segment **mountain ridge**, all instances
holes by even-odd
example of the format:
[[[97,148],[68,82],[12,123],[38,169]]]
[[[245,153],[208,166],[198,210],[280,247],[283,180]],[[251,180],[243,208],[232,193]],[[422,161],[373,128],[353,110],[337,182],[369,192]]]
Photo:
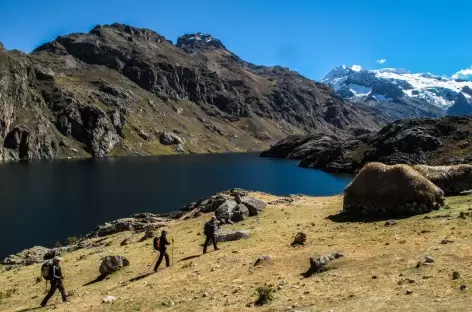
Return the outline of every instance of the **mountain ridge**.
[[[405,69],[387,68],[372,70],[368,70],[356,65],[349,67],[342,65],[332,69],[321,81],[332,86],[342,98],[370,106],[379,106],[398,119],[424,117],[440,117],[445,115],[472,114],[472,96],[467,92],[472,86],[472,82],[445,77],[428,73],[413,73]],[[402,108],[402,112],[398,112],[398,106]],[[459,105],[460,109],[454,108]]]
[[[0,155],[2,160],[77,157],[95,157],[137,155],[153,155],[188,152],[192,153],[260,150],[286,135],[313,131],[341,135],[378,129],[384,121],[376,117],[375,109],[360,107],[343,100],[324,84],[315,82],[285,68],[258,66],[242,60],[224,47],[220,41],[210,36],[197,33],[203,43],[182,35],[178,46],[152,30],[120,24],[95,26],[89,33],[75,33],[58,37],[53,41],[42,44],[31,53],[1,50],[0,93],[4,101],[0,107],[1,137],[4,142]]]

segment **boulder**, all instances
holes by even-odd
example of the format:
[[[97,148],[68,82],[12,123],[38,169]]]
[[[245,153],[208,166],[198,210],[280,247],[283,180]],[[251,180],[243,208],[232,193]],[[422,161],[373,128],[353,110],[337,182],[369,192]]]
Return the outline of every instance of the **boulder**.
[[[106,303],[110,304],[115,302],[117,298],[113,296],[108,296],[110,295],[106,296],[102,299],[102,303]]]
[[[147,231],[146,229],[144,236],[138,241],[141,242],[154,237],[154,231],[149,229]]]
[[[344,192],[344,212],[353,216],[362,216],[366,217],[379,216],[387,216],[391,217],[425,213],[439,208],[444,205],[444,192],[411,167],[407,165],[396,165],[390,166],[379,163],[370,163],[364,167],[347,187]]]
[[[159,140],[161,144],[166,145],[180,145],[184,143],[183,139],[177,135],[173,133],[169,132],[162,132],[160,135]]]
[[[231,219],[234,222],[239,222],[244,220],[248,218],[250,214],[248,207],[242,204],[238,204],[233,211],[233,215]]]
[[[220,230],[215,233],[217,242],[221,242],[234,241],[242,239],[246,239],[249,238],[250,234],[249,230]]]
[[[260,212],[266,207],[266,203],[264,201],[251,197],[246,197],[241,197],[241,201],[249,210],[250,217],[251,216],[259,215],[257,214]]]
[[[215,215],[218,220],[222,221],[226,221],[231,219],[233,215],[233,212],[237,205],[236,201],[232,200],[227,200],[218,207],[215,211]]]
[[[254,266],[258,266],[257,265],[269,262],[273,260],[273,257],[270,255],[262,255],[264,256],[259,256],[256,261],[255,260]]]
[[[340,253],[336,252],[337,253],[331,253],[320,257],[314,258],[310,258],[310,266],[309,270],[305,273],[305,276],[309,276],[315,273],[321,272],[326,270],[326,266],[330,261],[343,257],[344,255]]]
[[[302,232],[298,232],[295,236],[294,240],[291,245],[294,246],[296,246],[305,245],[307,237],[307,235],[306,234]]]
[[[100,274],[103,276],[117,271],[124,267],[128,266],[130,264],[128,260],[125,257],[121,256],[108,256],[103,259],[99,269]]]

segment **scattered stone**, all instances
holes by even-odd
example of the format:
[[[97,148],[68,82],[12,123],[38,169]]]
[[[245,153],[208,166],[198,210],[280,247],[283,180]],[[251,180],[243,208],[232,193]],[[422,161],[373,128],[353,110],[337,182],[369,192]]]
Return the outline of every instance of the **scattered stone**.
[[[461,291],[469,290],[467,289],[469,288],[465,285],[461,285],[460,288]]]
[[[105,296],[102,301],[102,303],[112,304],[113,303],[117,300],[117,298],[113,296]]]
[[[147,229],[143,237],[138,241],[141,242],[142,242],[146,240],[154,237],[154,231],[149,229]]]
[[[87,255],[81,255],[78,259],[78,261],[85,260],[87,257]]]
[[[409,295],[413,294],[413,290],[408,290],[407,289],[406,294]]]
[[[371,277],[373,278],[371,279],[375,279],[379,278],[375,275]]]
[[[397,284],[399,285],[410,284],[414,284],[415,282],[415,280],[411,279],[404,279],[400,280]]]
[[[128,245],[129,241],[128,237],[127,239],[126,237],[120,244],[120,246],[124,246]]]
[[[460,273],[457,271],[453,271],[453,272],[452,276],[453,280],[457,280],[460,279]]]
[[[316,258],[310,258],[310,266],[309,270],[305,273],[305,277],[308,277],[316,273],[321,272],[326,270],[326,266],[330,261],[343,257],[344,255],[340,253],[339,254],[338,252],[329,254]]]
[[[455,243],[454,242],[454,240],[447,239],[443,239],[442,241],[441,239],[441,244]]]
[[[270,255],[266,255],[262,256],[259,256],[256,261],[255,260],[254,266],[265,263],[269,262],[273,260],[273,257]]]
[[[101,264],[99,268],[99,271],[102,276],[115,272],[124,267],[129,265],[130,263],[125,257],[121,256],[108,256],[103,259]]]
[[[418,261],[416,267],[417,268],[419,268],[423,265],[421,261]]]
[[[209,297],[209,295],[206,291],[203,295],[203,297]]]
[[[428,256],[426,256],[425,259],[425,263],[429,264],[434,263],[434,259],[432,257]]]
[[[294,246],[298,246],[305,245],[307,237],[306,233],[300,232],[296,234],[294,240],[291,245]]]
[[[387,226],[393,226],[397,224],[397,221],[395,220],[387,220],[384,225]]]

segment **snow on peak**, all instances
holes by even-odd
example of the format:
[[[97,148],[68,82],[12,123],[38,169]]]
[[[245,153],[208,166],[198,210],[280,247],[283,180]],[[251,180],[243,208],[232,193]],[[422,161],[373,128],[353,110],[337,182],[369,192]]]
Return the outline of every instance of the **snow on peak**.
[[[387,68],[372,70],[367,70],[357,65],[347,67],[343,65],[335,67],[321,81],[332,86],[339,95],[346,98],[357,101],[368,101],[372,99],[376,99],[380,101],[395,100],[402,98],[415,98],[432,105],[445,109],[453,105],[464,87],[472,88],[472,82],[468,81],[460,81],[449,78],[428,73],[412,73],[406,69]]]
[[[358,65],[353,65],[351,68],[351,70],[356,71],[354,72],[358,72],[364,69],[360,66]]]

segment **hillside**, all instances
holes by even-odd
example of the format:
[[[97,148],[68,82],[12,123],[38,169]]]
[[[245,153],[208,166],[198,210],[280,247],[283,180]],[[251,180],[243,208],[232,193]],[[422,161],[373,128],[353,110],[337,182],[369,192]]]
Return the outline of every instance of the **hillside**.
[[[377,121],[371,109],[358,107],[342,100],[328,86],[314,82],[286,68],[257,66],[244,61],[228,50],[218,39],[202,34],[185,35],[179,38],[176,45],[154,31],[120,24],[95,26],[89,33],[76,33],[59,37],[54,41],[43,44],[30,54],[6,50],[0,45],[0,137],[3,142],[0,152],[0,160],[78,157],[95,157],[133,155],[152,155],[176,153],[197,153],[259,150],[288,135],[316,130],[324,133],[341,134],[377,129],[381,121]]]
[[[389,68],[370,70],[355,65],[351,67],[341,66],[335,67],[321,81],[333,87],[338,95],[354,102],[379,109],[392,121],[397,119],[427,117],[440,117],[446,115],[472,115],[472,81],[453,79],[448,77],[433,75],[429,73],[413,73],[403,69]]]
[[[85,249],[63,255],[64,260],[62,264],[66,276],[65,285],[72,295],[68,304],[58,303],[56,311],[310,311],[358,312],[371,311],[469,311],[472,303],[470,292],[472,270],[470,266],[472,229],[468,210],[471,203],[470,197],[447,198],[450,209],[399,220],[396,225],[386,226],[385,221],[369,222],[349,222],[327,217],[342,211],[342,196],[330,197],[296,197],[294,203],[269,205],[259,216],[230,227],[251,229],[250,239],[220,244],[221,251],[201,255],[202,236],[198,235],[209,215],[186,221],[174,221],[169,227],[169,236],[175,240],[173,265],[155,274],[145,275],[155,255],[151,251],[151,239],[138,243],[142,235],[125,232],[109,237],[95,248]],[[40,265],[34,265],[0,272],[0,311],[30,311],[38,306],[44,294],[44,282],[36,283]],[[101,257],[108,255],[125,255],[131,264],[103,281],[84,286],[96,278]],[[328,266],[329,270],[306,278],[301,275],[309,268],[309,258],[331,252],[342,252],[344,257],[334,261]],[[245,307],[256,300],[255,289],[267,282],[280,286],[272,303],[259,307]],[[308,238],[306,246],[290,247],[294,234],[300,231],[306,232]],[[273,255],[273,261],[259,266],[252,265],[260,255]],[[112,305],[100,303],[105,295],[115,296],[118,300]],[[269,202],[280,198],[265,194],[253,194]],[[424,262],[427,255],[433,258],[433,263],[417,267],[417,262]],[[126,237],[132,241],[128,246],[121,247],[120,242]],[[460,279],[453,280],[452,271],[459,271]],[[49,306],[38,311],[53,309],[54,297]]]
[[[471,139],[472,117],[464,116],[462,117],[446,117],[435,119],[421,119],[401,120],[388,125],[377,132],[353,138],[343,138],[320,134],[313,135],[291,136],[281,141],[260,155],[270,157],[296,159],[301,160],[300,166],[305,167],[322,169],[329,172],[344,173],[352,173],[363,167],[366,163],[375,161],[390,164],[402,163],[409,164],[423,164],[438,165],[472,163],[472,143]]]

